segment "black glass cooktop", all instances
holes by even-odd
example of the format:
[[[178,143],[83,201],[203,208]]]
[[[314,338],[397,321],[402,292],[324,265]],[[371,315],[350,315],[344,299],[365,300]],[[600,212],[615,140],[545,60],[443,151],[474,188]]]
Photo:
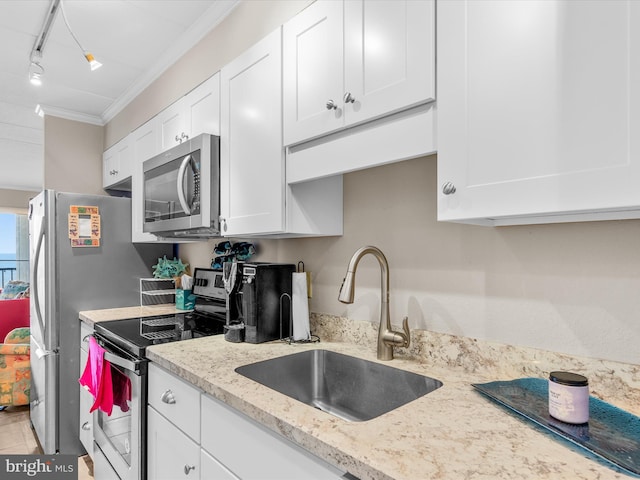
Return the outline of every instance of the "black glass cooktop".
[[[94,330],[119,347],[139,357],[143,357],[146,347],[157,344],[177,341],[219,334],[223,333],[224,322],[219,319],[192,312],[183,314],[125,319],[97,323]]]

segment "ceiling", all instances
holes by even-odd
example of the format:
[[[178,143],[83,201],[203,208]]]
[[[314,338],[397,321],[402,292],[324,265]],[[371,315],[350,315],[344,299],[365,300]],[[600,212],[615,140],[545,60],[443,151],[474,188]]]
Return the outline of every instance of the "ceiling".
[[[104,65],[97,70],[91,71],[81,49],[74,41],[58,8],[42,51],[40,63],[44,69],[41,86],[33,86],[28,79],[31,54],[51,7],[51,0],[0,0],[0,90],[0,188],[39,190],[43,179],[23,178],[25,169],[33,172],[43,157],[43,121],[35,112],[36,105],[41,105],[45,113],[101,126],[111,119],[146,87],[211,30],[238,4],[239,0],[62,0],[65,14],[71,28],[81,45]]]

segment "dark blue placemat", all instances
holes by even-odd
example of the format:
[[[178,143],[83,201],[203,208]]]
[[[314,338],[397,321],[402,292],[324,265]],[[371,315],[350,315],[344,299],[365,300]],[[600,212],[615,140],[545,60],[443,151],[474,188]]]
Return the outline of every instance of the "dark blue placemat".
[[[477,390],[528,419],[603,458],[632,474],[640,475],[640,418],[594,397],[590,397],[589,407],[590,417],[588,424],[572,425],[555,419],[548,414],[548,380],[536,378],[523,378],[510,381],[498,381],[481,384],[472,384]]]

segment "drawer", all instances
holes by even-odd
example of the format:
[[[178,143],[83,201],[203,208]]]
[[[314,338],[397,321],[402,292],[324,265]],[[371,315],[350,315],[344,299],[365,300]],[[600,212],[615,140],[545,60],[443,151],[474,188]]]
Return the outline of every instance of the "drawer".
[[[181,430],[198,443],[200,439],[200,390],[173,374],[150,362],[148,374],[148,404],[152,406],[160,413]]]
[[[203,425],[201,447],[220,464],[240,478],[254,478],[279,480],[307,478],[320,479],[340,479],[346,474],[282,436],[266,428],[238,411],[211,397],[202,395],[202,419]],[[251,452],[251,461],[247,461],[247,452]]]

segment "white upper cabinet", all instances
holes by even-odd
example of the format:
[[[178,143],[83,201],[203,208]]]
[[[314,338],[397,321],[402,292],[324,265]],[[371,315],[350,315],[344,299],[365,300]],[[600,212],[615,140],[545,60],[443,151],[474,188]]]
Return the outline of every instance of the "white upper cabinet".
[[[280,232],[285,228],[284,152],[282,145],[281,68],[281,27],[266,37],[223,68],[221,72],[221,184],[220,189],[221,231],[224,236]]]
[[[187,123],[185,127],[190,137],[194,137],[202,133],[206,133],[214,135],[220,135],[220,73],[218,72],[193,90],[184,97],[185,114]]]
[[[103,154],[103,189],[128,190],[132,189],[129,181],[132,173],[132,158],[131,145],[129,137],[125,137],[108,149]]]
[[[144,187],[143,183],[143,162],[159,153],[158,148],[157,135],[158,131],[157,126],[157,118],[154,118],[133,131],[130,135],[133,154],[132,191],[131,193],[132,207],[132,240],[134,243],[143,242],[156,242],[160,239],[154,235],[143,231],[144,208],[143,191]]]
[[[435,100],[435,27],[434,0],[351,0],[343,2],[328,0],[318,0],[284,25],[284,145],[290,145],[311,139],[345,127],[361,123],[422,103]]]
[[[640,1],[556,1],[500,2],[473,0],[438,3],[438,219],[496,225],[640,217],[640,102]]]
[[[220,77],[217,73],[157,115],[158,135],[158,150],[161,152],[181,143],[185,140],[201,133],[206,133],[219,135],[220,89]]]
[[[220,189],[221,231],[223,236],[308,236],[341,235],[343,230],[343,185],[341,175],[290,186],[285,182],[285,153],[282,142],[282,48],[281,27],[221,69],[221,142]]]
[[[343,88],[343,5],[341,1],[328,1],[318,0],[284,25],[283,29],[284,87],[284,95],[283,104],[285,120],[284,141],[286,145],[317,136],[342,127],[344,123],[342,103]]]

